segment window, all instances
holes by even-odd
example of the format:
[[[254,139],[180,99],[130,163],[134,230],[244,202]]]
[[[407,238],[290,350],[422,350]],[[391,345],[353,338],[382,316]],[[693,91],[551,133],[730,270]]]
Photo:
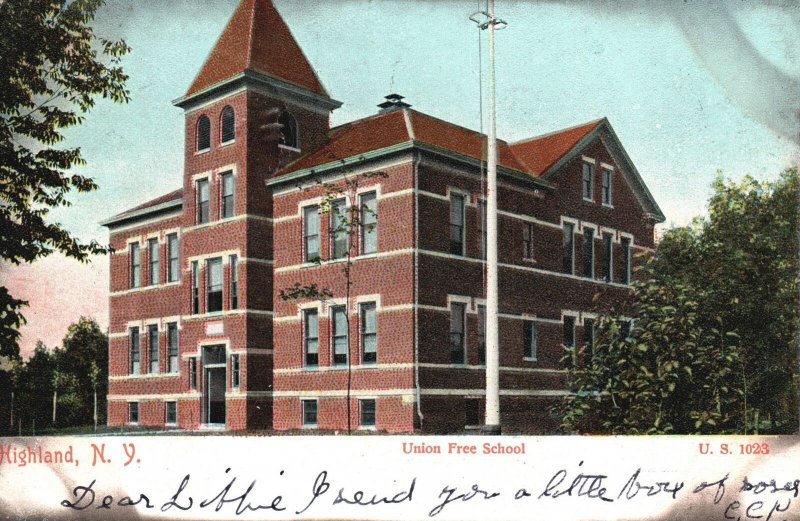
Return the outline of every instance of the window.
[[[227,106],[222,110],[221,117],[221,141],[223,144],[231,142],[235,139],[235,114],[233,109],[231,106]]]
[[[603,233],[603,247],[604,253],[603,276],[605,282],[612,282],[613,279],[612,274],[613,261],[612,257],[613,253],[613,235],[610,233]]]
[[[478,335],[479,357],[481,364],[485,363],[486,339],[486,308],[482,305],[477,306],[478,324]]]
[[[348,231],[349,227],[346,203],[345,199],[339,199],[331,203],[330,222],[330,233],[332,237],[332,259],[338,259],[343,258],[347,255],[349,247],[349,235]]]
[[[129,329],[130,351],[130,369],[129,373],[132,375],[137,375],[141,374],[140,341],[139,327],[134,327]]]
[[[478,200],[478,206],[479,216],[481,220],[480,231],[481,235],[480,252],[480,258],[485,260],[487,255],[487,204],[485,200]]]
[[[148,240],[149,270],[149,277],[150,285],[156,285],[160,283],[159,268],[159,244],[158,239],[154,238]]]
[[[298,131],[297,122],[293,115],[288,112],[283,112],[279,119],[280,127],[280,144],[284,146],[296,149],[299,149]]]
[[[575,317],[569,316],[563,316],[563,345],[568,348],[571,348],[575,346]]]
[[[238,308],[238,259],[237,255],[229,255],[230,275],[230,309],[234,310]]]
[[[465,304],[462,303],[452,302],[450,312],[450,348],[451,354],[450,359],[451,363],[458,364],[465,364]]]
[[[154,374],[159,372],[159,334],[157,325],[148,325],[148,332],[149,357],[150,367],[150,373]]]
[[[235,181],[233,173],[229,172],[221,175],[221,207],[220,211],[221,213],[220,218],[224,219],[229,218],[234,216],[234,203]]]
[[[376,423],[376,401],[373,399],[360,399],[360,425],[363,427],[375,427]]]
[[[362,363],[377,363],[377,319],[376,304],[373,302],[360,304],[360,310],[362,357]]]
[[[210,313],[222,311],[222,259],[210,259],[206,261],[207,281],[207,304],[206,311]]]
[[[208,223],[210,218],[209,193],[209,183],[207,179],[196,181],[197,212],[197,223],[200,224]]]
[[[585,362],[587,365],[591,365],[594,347],[595,325],[594,319],[584,319],[584,332],[585,358]]]
[[[308,309],[303,312],[304,318],[304,341],[305,365],[314,367],[318,366],[318,351],[319,341],[318,314],[317,310]]]
[[[467,398],[465,401],[465,427],[475,427],[481,425],[480,410],[480,400]]]
[[[608,206],[612,205],[612,170],[604,169],[602,175],[602,204]]]
[[[210,148],[210,120],[205,114],[199,118],[197,125],[197,152],[209,150]]]
[[[377,203],[377,199],[375,191],[360,195],[360,203],[361,214],[360,218],[361,230],[361,254],[367,254],[376,253],[378,248],[377,239],[378,228]]]
[[[192,314],[197,314],[200,312],[199,307],[199,265],[197,261],[193,261],[191,264],[192,304]]]
[[[620,324],[620,338],[623,340],[630,338],[633,328],[633,320],[627,319],[629,320],[622,320]]]
[[[563,269],[564,273],[570,274],[574,274],[574,233],[575,225],[571,223],[565,223],[563,226],[563,244],[564,248]]]
[[[197,358],[191,358],[188,360],[189,366],[189,385],[191,390],[197,390]]]
[[[450,196],[450,254],[464,256],[464,225],[465,199],[463,195],[453,193]]]
[[[538,340],[538,333],[535,321],[524,321],[523,326],[523,357],[528,360],[537,360]]]
[[[320,227],[319,210],[319,206],[310,206],[303,208],[304,244],[304,258],[305,262],[314,262],[320,259],[320,238],[319,231]]]
[[[139,402],[129,402],[128,407],[129,405],[129,424],[138,424],[139,420]]]
[[[622,256],[622,284],[630,284],[631,278],[631,262],[632,258],[631,253],[631,239],[626,237],[621,238]]]
[[[179,370],[179,361],[178,357],[179,351],[179,342],[178,327],[177,323],[167,323],[167,330],[168,352],[168,372],[173,373],[177,373]]]
[[[139,288],[141,285],[141,255],[139,243],[130,243],[130,261],[131,269],[130,288]]]
[[[231,385],[232,389],[240,389],[240,355],[236,354],[232,354],[230,358],[231,358]]]
[[[167,277],[167,282],[177,282],[179,279],[179,272],[180,268],[179,263],[179,243],[177,234],[169,234],[167,237],[168,262]]]
[[[165,404],[165,425],[175,425],[177,422],[177,406],[176,402],[172,401],[166,401]]]
[[[594,278],[594,229],[586,229],[584,232],[584,241],[583,245],[584,263],[583,275],[587,278]]]
[[[317,427],[318,421],[318,404],[317,400],[302,400],[301,402],[302,406],[303,424],[304,427]]]
[[[585,162],[583,165],[583,179],[582,183],[583,191],[583,198],[586,200],[593,201],[594,170],[594,165]]]
[[[523,223],[523,259],[531,260],[534,258],[533,237],[533,223]]]
[[[347,364],[348,354],[347,350],[348,346],[348,335],[346,309],[344,305],[331,308],[333,329],[332,333],[333,339],[333,361],[334,365],[340,365]]]

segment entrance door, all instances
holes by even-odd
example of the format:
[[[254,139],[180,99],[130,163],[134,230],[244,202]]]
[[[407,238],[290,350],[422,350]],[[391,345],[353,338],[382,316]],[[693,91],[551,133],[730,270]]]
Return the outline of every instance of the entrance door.
[[[226,377],[225,346],[209,346],[203,348],[204,378],[204,409],[205,423],[211,425],[226,425],[226,408],[225,395],[227,378]]]

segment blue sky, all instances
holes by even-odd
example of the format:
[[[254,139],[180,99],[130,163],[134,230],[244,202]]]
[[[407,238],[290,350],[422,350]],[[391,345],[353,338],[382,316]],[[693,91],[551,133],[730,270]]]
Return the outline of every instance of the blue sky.
[[[659,2],[591,0],[585,2],[496,0],[497,12],[510,26],[498,34],[498,135],[510,142],[607,116],[668,219],[666,223],[683,224],[703,211],[716,170],[736,179],[746,174],[768,180],[798,161],[798,88],[800,76],[800,11],[789,2]],[[89,164],[81,172],[95,178],[101,188],[97,192],[72,198],[73,205],[52,215],[84,240],[107,240],[107,231],[97,224],[99,220],[180,186],[183,169],[183,112],[170,103],[185,92],[237,4],[236,0],[175,0],[171,2],[109,0],[94,25],[106,37],[124,37],[134,50],[125,60],[132,100],[127,106],[99,103],[82,126],[69,130],[67,146],[80,146]],[[338,1],[274,0],[331,96],[345,103],[333,116],[334,125],[372,114],[384,95],[398,91],[417,109],[477,130],[479,124],[478,31],[467,17],[480,6],[477,0],[342,0]],[[31,346],[38,335],[54,346],[67,327],[50,319],[49,300],[45,299],[28,310],[32,322],[23,332],[25,346]],[[33,267],[0,272],[13,289],[20,279],[41,281],[51,292],[71,292],[55,258],[44,270]],[[95,290],[107,284],[107,259],[101,258],[92,266],[72,268]],[[74,315],[93,314],[105,325],[107,299],[75,306]]]

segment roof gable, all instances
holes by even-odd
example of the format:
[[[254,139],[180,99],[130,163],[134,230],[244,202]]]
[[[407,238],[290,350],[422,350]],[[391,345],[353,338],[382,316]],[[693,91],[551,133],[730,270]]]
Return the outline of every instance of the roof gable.
[[[531,173],[538,176],[542,176],[562,158],[567,154],[586,136],[601,125],[606,120],[602,119],[574,127],[521,141],[510,145],[511,152],[530,169]]]
[[[282,18],[270,0],[242,0],[186,94],[189,97],[247,71],[253,71],[277,78],[306,89],[316,94],[327,97],[328,94]]]

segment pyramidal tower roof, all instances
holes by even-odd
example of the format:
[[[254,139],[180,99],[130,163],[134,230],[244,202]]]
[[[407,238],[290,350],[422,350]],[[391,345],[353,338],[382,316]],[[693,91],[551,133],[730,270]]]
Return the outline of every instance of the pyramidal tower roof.
[[[248,71],[264,74],[306,89],[320,96],[329,97],[327,92],[279,13],[270,0],[242,0],[214,47],[202,68],[189,88],[184,98],[188,98],[218,84]]]

